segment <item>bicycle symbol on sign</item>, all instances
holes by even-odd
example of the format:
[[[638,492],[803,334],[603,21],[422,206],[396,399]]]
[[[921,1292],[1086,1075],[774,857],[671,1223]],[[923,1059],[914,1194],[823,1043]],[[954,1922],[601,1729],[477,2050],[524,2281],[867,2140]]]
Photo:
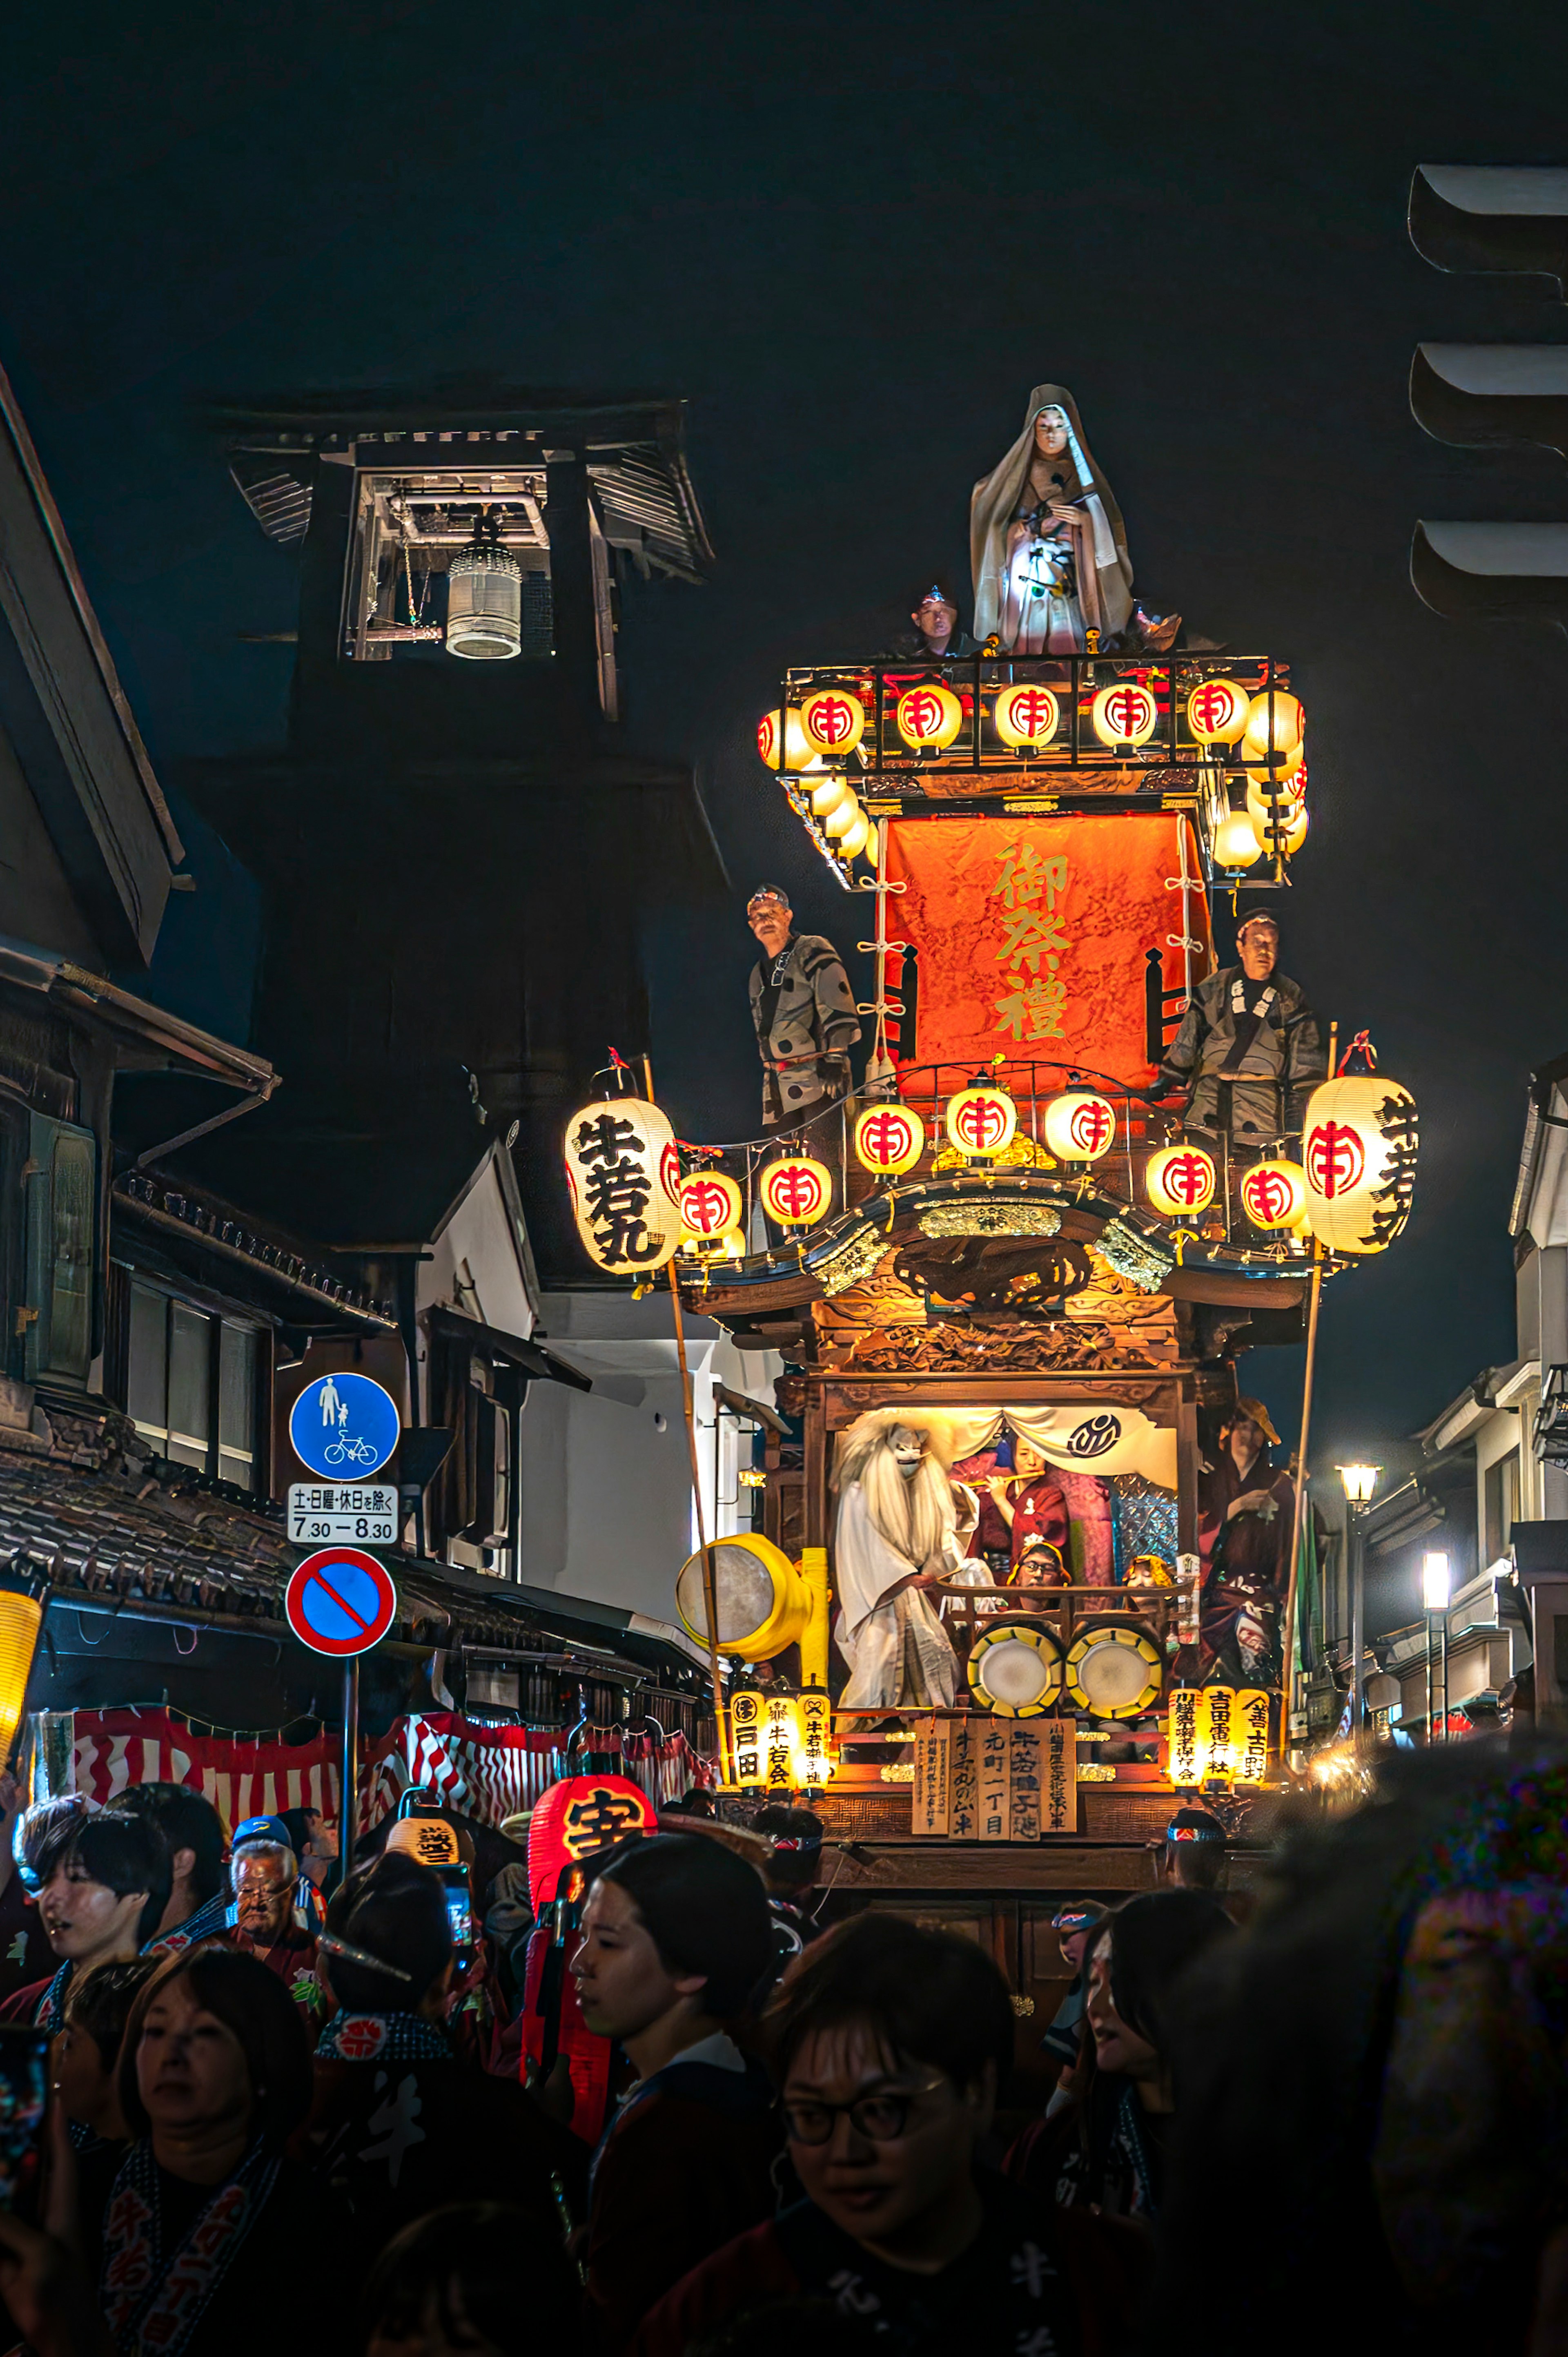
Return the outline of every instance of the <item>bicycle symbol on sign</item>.
[[[335,1467],[346,1464],[376,1464],[380,1462],[380,1452],[368,1442],[360,1437],[345,1436],[326,1445],[322,1452],[324,1462]]]

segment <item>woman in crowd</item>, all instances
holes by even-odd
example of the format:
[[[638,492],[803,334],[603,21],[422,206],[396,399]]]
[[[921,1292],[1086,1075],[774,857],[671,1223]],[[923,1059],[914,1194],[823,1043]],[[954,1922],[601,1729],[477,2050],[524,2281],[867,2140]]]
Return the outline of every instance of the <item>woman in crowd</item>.
[[[79,2222],[82,2247],[96,2280],[99,2261],[98,2229],[113,2184],[132,2137],[121,2098],[119,2065],[125,2029],[139,1994],[159,1968],[159,1959],[150,1955],[101,1964],[89,1973],[73,1976],[65,2007],[65,2019],[51,2053],[52,2090],[68,2135],[55,2142],[47,2215],[68,2235]]]
[[[52,1953],[61,1961],[49,1981],[23,1986],[0,2004],[0,2022],[30,2023],[53,2034],[63,2026],[67,1994],[74,1975],[85,1975],[98,1965],[134,1958],[156,1932],[170,1894],[171,1872],[167,1846],[153,1824],[129,1812],[87,1813],[72,1810],[54,1812],[27,1867],[38,1886],[38,1904]]]
[[[495,2201],[440,2208],[406,2227],[384,2250],[371,2275],[361,2303],[365,2357],[536,2357],[539,2351],[571,2352],[580,2341],[580,2288],[558,2238],[524,2212]]]

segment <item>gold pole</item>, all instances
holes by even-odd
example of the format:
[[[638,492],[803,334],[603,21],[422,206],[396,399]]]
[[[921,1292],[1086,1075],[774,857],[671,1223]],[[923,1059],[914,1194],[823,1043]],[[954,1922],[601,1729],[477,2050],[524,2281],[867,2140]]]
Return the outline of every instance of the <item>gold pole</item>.
[[[1291,1555],[1288,1577],[1283,1654],[1284,1686],[1282,1699],[1281,1760],[1283,1765],[1289,1748],[1289,1722],[1294,1697],[1296,1640],[1296,1611],[1301,1540],[1305,1523],[1308,1481],[1308,1452],[1321,1284],[1323,1251],[1320,1240],[1315,1237],[1306,1342],[1306,1351]],[[1337,1027],[1335,1021],[1330,1024],[1327,1066],[1328,1078],[1334,1077]]]

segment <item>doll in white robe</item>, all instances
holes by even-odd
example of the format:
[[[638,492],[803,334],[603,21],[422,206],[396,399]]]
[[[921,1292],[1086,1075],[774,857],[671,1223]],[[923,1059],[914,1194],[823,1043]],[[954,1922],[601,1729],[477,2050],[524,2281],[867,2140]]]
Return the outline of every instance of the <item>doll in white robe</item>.
[[[931,1588],[956,1570],[964,1555],[956,1534],[952,1485],[927,1432],[907,1419],[907,1411],[868,1411],[841,1438],[833,1483],[840,1496],[834,1539],[834,1568],[840,1611],[833,1633],[853,1674],[841,1700],[845,1708],[953,1706],[958,1670],[956,1655],[931,1599]]]

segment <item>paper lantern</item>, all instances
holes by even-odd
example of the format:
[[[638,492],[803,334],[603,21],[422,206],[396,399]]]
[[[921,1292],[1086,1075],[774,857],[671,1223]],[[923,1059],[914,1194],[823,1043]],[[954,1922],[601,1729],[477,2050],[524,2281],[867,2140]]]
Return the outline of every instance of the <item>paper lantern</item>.
[[[728,1695],[728,1710],[732,1755],[736,1782],[743,1788],[759,1787],[762,1781],[762,1760],[767,1696],[756,1688],[735,1688]]]
[[[821,1220],[831,1209],[832,1177],[825,1164],[807,1157],[789,1156],[765,1166],[759,1179],[759,1195],[766,1215],[781,1225],[810,1226]]]
[[[835,803],[822,822],[824,831],[831,839],[843,837],[863,814],[857,797],[852,792]]]
[[[737,1183],[723,1172],[704,1170],[690,1174],[679,1183],[678,1200],[684,1231],[698,1240],[706,1242],[740,1224],[743,1211],[743,1199]]]
[[[44,1616],[44,1593],[48,1584],[48,1572],[35,1572],[25,1576],[13,1573],[0,1577],[0,1770],[9,1763],[18,1727],[22,1722],[26,1695]]]
[[[818,1688],[803,1692],[795,1699],[801,1740],[794,1760],[796,1786],[810,1790],[824,1788],[835,1772],[837,1764],[832,1753],[832,1706],[827,1691]],[[788,1846],[787,1840],[775,1846]]]
[[[842,759],[860,744],[865,723],[865,709],[859,698],[842,688],[817,691],[804,701],[800,713],[801,734],[813,751]]]
[[[1237,1782],[1262,1782],[1266,1773],[1270,1746],[1271,1698],[1266,1690],[1243,1688],[1234,1695],[1233,1723],[1237,1731],[1233,1745],[1234,1778]]]
[[[864,810],[857,804],[852,822],[839,839],[838,849],[843,858],[852,859],[865,851],[873,833],[873,827]]]
[[[1261,845],[1273,850],[1276,829],[1282,848],[1287,834],[1301,818],[1305,807],[1300,792],[1287,791],[1284,782],[1275,784],[1260,777],[1249,778],[1245,794],[1245,809]],[[1295,773],[1305,790],[1305,769]]]
[[[597,1265],[618,1273],[653,1270],[667,1262],[678,1247],[682,1227],[679,1157],[670,1124],[657,1106],[632,1095],[596,1101],[574,1114],[567,1124],[564,1154],[565,1169],[578,1235]]]
[[[991,715],[997,734],[1004,743],[1015,749],[1043,746],[1054,737],[1060,719],[1058,700],[1048,689],[1029,683],[1016,683],[1003,689],[995,697]]]
[[[1282,850],[1286,856],[1294,856],[1305,843],[1308,830],[1309,813],[1304,802],[1295,806],[1294,813],[1283,830],[1282,839]]]
[[[626,1776],[607,1774],[567,1778],[548,1787],[537,1802],[530,1818],[528,1840],[528,1878],[535,1916],[555,1902],[564,1873],[631,1835],[657,1832],[655,1809],[639,1785]]]
[[[940,683],[926,683],[906,690],[898,698],[895,707],[895,724],[903,741],[912,751],[943,750],[954,743],[962,721],[962,707],[956,694]]]
[[[1201,743],[1232,744],[1244,734],[1251,704],[1248,691],[1230,679],[1205,679],[1188,694],[1186,717],[1190,734]]]
[[[1250,867],[1262,856],[1263,846],[1248,810],[1230,811],[1220,822],[1213,837],[1213,856],[1216,866],[1225,870],[1235,871]]]
[[[1271,1159],[1257,1163],[1245,1171],[1240,1182],[1240,1203],[1251,1223],[1265,1231],[1294,1229],[1299,1224],[1306,1210],[1305,1175],[1300,1165],[1287,1159]]]
[[[1207,1208],[1214,1197],[1217,1172],[1212,1157],[1204,1149],[1186,1143],[1164,1148],[1150,1157],[1145,1173],[1145,1189],[1152,1207],[1167,1217],[1191,1217]]]
[[[810,1584],[782,1550],[757,1532],[746,1532],[712,1541],[718,1651],[747,1662],[768,1659],[799,1641],[807,1625],[811,1602]],[[705,1651],[708,1641],[704,1553],[700,1550],[689,1557],[675,1578],[675,1600],[682,1626]]]
[[[1234,1774],[1240,1731],[1235,1714],[1236,1692],[1225,1684],[1213,1684],[1199,1690],[1198,1736],[1203,1757],[1203,1779],[1230,1781]]]
[[[796,1786],[796,1764],[802,1747],[802,1729],[797,1699],[791,1695],[770,1692],[766,1695],[762,1742],[762,1786],[769,1795],[787,1800]]]
[[[967,1157],[995,1157],[1010,1145],[1016,1130],[1016,1109],[1011,1095],[993,1086],[979,1085],[958,1092],[948,1102],[945,1114],[946,1133],[951,1146]]]
[[[1091,708],[1091,723],[1099,741],[1107,747],[1142,747],[1153,736],[1158,720],[1158,705],[1153,691],[1131,679],[1118,681],[1096,694]]]
[[[1242,737],[1243,759],[1249,762],[1264,761],[1279,767],[1294,767],[1304,738],[1304,715],[1302,705],[1294,696],[1278,689],[1260,694],[1252,698]]]
[[[897,1177],[914,1168],[920,1160],[926,1143],[923,1121],[902,1103],[869,1105],[857,1115],[853,1133],[854,1151],[862,1168],[879,1177]]]
[[[1384,1249],[1403,1228],[1411,1209],[1418,1144],[1417,1113],[1413,1098],[1401,1084],[1375,1073],[1330,1080],[1315,1090],[1305,1111],[1303,1150],[1308,1214],[1315,1235],[1334,1254],[1367,1254]]]
[[[856,799],[846,777],[835,773],[812,785],[810,797],[811,810],[816,816],[825,819],[845,803],[855,804]]]
[[[1097,1161],[1114,1144],[1117,1126],[1116,1110],[1109,1099],[1093,1092],[1073,1090],[1052,1099],[1046,1107],[1044,1117],[1044,1142],[1048,1151],[1061,1161]]]
[[[799,709],[786,706],[784,716],[784,768],[787,772],[797,772],[820,767],[821,756],[805,737]],[[780,768],[779,736],[779,713],[775,709],[763,715],[757,725],[757,740],[759,756],[771,770],[779,771]]]

